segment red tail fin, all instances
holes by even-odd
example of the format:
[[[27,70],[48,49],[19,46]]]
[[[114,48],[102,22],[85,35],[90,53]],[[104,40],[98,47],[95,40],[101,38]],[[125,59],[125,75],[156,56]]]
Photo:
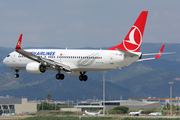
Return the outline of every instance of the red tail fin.
[[[21,44],[22,38],[22,34],[21,34],[18,41],[15,49],[17,49],[15,50],[21,49]]]
[[[108,49],[109,50],[116,50],[116,48],[126,51],[137,52],[139,52],[142,40],[144,30],[147,17],[148,11],[142,11],[141,13],[132,27],[129,32],[126,36],[122,43],[118,45]]]

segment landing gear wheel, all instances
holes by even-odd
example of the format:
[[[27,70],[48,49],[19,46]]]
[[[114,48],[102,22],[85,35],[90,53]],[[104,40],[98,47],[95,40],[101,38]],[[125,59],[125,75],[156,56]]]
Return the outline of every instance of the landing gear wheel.
[[[83,78],[84,81],[87,81],[88,78],[87,75],[84,75]]]
[[[59,80],[60,78],[60,74],[56,74],[56,79]]]
[[[56,73],[56,79],[59,80],[59,79],[63,80],[64,78],[64,74],[62,74],[58,73],[57,75]]]
[[[18,78],[19,76],[19,74],[15,74],[15,78]]]
[[[60,79],[63,80],[64,78],[64,74],[60,74]]]
[[[80,75],[79,78],[80,81],[83,81],[83,75]]]
[[[80,75],[79,78],[80,81],[87,81],[88,78],[87,75]]]

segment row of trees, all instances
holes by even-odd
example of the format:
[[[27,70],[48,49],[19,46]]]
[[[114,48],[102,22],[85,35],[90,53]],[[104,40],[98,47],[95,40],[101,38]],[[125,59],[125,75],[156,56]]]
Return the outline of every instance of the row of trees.
[[[116,107],[108,111],[109,114],[124,114],[128,112],[129,108],[128,107],[120,106],[121,107]]]
[[[37,104],[37,107],[38,111],[41,110],[59,110],[61,108],[72,108],[73,106],[64,105],[60,106],[58,106],[58,105],[54,103],[55,104],[51,104],[47,102],[42,102],[41,104]],[[48,100],[49,102],[52,97],[50,93],[49,92],[46,96],[46,97]]]
[[[60,110],[60,108],[73,108],[73,106],[64,105],[58,106],[58,105],[54,103],[55,104],[51,104],[47,102],[42,102],[41,104],[37,104],[37,107],[38,111],[41,110]]]
[[[45,102],[40,103],[42,104],[37,104],[37,109],[40,110],[59,110],[61,108],[56,104],[54,104],[50,105],[52,104]]]
[[[172,106],[172,110],[180,110],[180,108],[177,104],[176,107],[173,103]],[[162,108],[165,110],[170,110],[170,104],[166,105]]]

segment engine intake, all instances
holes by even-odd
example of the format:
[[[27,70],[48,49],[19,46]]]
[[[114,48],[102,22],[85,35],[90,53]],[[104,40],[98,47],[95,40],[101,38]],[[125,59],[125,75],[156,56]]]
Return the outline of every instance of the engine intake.
[[[28,63],[26,66],[26,71],[30,73],[38,73],[36,74],[40,73],[44,73],[46,70],[46,66],[44,66],[40,63],[34,62],[30,62],[32,63]]]

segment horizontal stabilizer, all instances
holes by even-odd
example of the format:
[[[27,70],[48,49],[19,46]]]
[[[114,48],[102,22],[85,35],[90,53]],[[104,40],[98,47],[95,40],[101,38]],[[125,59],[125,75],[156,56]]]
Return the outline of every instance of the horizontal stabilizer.
[[[145,61],[161,58],[159,57],[163,54],[174,54],[175,52],[162,53],[165,45],[164,44],[158,53],[142,54],[142,56],[148,56],[157,55],[155,57],[151,58],[147,58],[138,60],[137,62],[144,61]]]
[[[151,53],[147,54],[142,54],[142,56],[149,56],[158,55],[160,53]],[[175,54],[177,52],[170,52],[166,53],[161,53],[161,55],[168,54]]]

